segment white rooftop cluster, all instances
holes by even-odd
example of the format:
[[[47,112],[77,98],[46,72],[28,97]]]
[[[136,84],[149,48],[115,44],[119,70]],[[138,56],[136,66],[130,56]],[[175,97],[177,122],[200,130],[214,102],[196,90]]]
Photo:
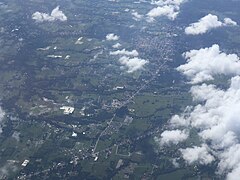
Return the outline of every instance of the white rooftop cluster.
[[[59,108],[64,111],[62,112],[66,115],[72,114],[74,112],[75,108],[73,107],[67,106],[63,106]]]
[[[140,14],[136,11],[134,9],[132,13],[131,13],[134,20],[137,21],[139,21],[145,16]]]
[[[122,50],[118,50],[116,51],[110,52],[110,55],[122,55],[126,56],[137,57],[139,54],[137,50],[127,51],[129,50],[123,49]]]

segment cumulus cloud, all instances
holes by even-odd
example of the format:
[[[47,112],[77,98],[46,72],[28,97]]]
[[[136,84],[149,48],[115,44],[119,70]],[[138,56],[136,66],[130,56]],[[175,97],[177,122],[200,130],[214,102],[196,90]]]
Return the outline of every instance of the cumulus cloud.
[[[177,16],[179,12],[178,13],[179,8],[174,6],[169,6],[165,5],[167,6],[158,7],[154,8],[148,12],[147,16],[151,18],[154,18],[160,16],[167,16],[170,20],[174,20]]]
[[[117,43],[112,46],[112,47],[116,49],[120,48],[122,45],[119,43]]]
[[[160,139],[156,138],[154,139],[159,142],[160,145],[163,145],[168,144],[166,145],[173,144],[178,144],[180,142],[184,141],[188,138],[189,134],[188,132],[184,130],[183,131],[176,129],[178,130],[169,130],[169,131],[167,130],[162,133]]]
[[[154,8],[147,13],[147,15],[150,19],[150,21],[154,20],[155,17],[164,16],[168,17],[170,20],[174,20],[177,16],[179,14],[180,6],[182,3],[187,2],[184,0],[161,0],[157,1],[152,1],[152,5],[153,4],[158,6]]]
[[[233,171],[229,173],[230,178],[234,174],[240,174],[240,168],[239,170],[240,164],[240,144],[235,144],[225,151],[220,155],[221,157],[220,163],[218,165],[219,169],[219,173],[220,172],[232,171],[231,170]]]
[[[109,41],[115,41],[119,40],[119,36],[116,35],[112,33],[106,35],[106,40]]]
[[[129,51],[125,49],[121,49],[123,50],[119,50],[111,52],[110,51],[110,55],[122,55],[135,57],[139,55],[138,51],[136,50]]]
[[[183,113],[179,115],[174,115],[169,122],[171,129],[182,129],[188,130],[193,128],[197,130],[200,140],[205,144],[200,147],[195,146],[192,148],[181,149],[182,156],[188,164],[196,163],[203,164],[208,164],[217,159],[218,164],[217,173],[221,175],[225,175],[228,180],[236,179],[240,173],[240,144],[239,140],[240,130],[240,86],[239,57],[235,54],[227,54],[220,51],[218,45],[214,45],[211,47],[198,50],[193,50],[185,53],[184,57],[188,60],[186,64],[181,66],[177,69],[190,79],[191,82],[194,82],[192,86],[190,91],[195,105],[187,107]],[[228,88],[223,89],[213,84],[206,84],[205,80],[214,79],[215,75],[226,75],[230,78]],[[194,83],[200,83],[196,86]],[[214,153],[214,157],[210,155]]]
[[[122,66],[121,68],[124,69],[126,69],[128,73],[132,73],[139,70],[143,69],[144,65],[148,63],[148,61],[144,59],[138,57],[139,55],[138,51],[136,50],[129,51],[125,49],[121,49],[123,50],[111,51],[109,55],[120,56],[119,61]],[[116,44],[116,48],[120,46],[120,44]]]
[[[224,24],[227,25],[232,26],[236,26],[238,24],[236,22],[229,18],[224,18]]]
[[[35,12],[32,16],[32,19],[36,21],[37,22],[41,22],[48,21],[50,22],[59,20],[60,21],[67,21],[67,17],[60,9],[59,11],[59,6],[57,6],[57,7],[53,9],[50,15],[46,13],[39,12]]]
[[[235,168],[232,172],[230,172],[227,176],[227,180],[238,180],[238,177],[240,177],[240,167]]]
[[[229,18],[225,18],[224,21],[225,22],[221,22],[218,17],[218,16],[210,14],[209,14],[203,17],[197,22],[191,24],[187,27],[185,29],[185,34],[192,35],[204,34],[212,29],[214,29],[223,26],[228,26],[230,25],[233,26],[238,24]]]
[[[109,55],[120,56],[119,61],[122,66],[121,68],[124,69],[126,69],[128,73],[132,73],[139,70],[143,69],[144,67],[148,62],[147,60],[143,59],[138,57],[139,55],[138,51],[136,50],[129,51],[125,49],[121,49],[123,50],[111,51]]]
[[[180,149],[180,151],[182,154],[184,160],[189,164],[198,163],[204,165],[209,164],[215,160],[215,159],[208,151],[208,147],[206,145],[202,145],[201,147],[194,146],[193,148]]]
[[[132,12],[133,19],[137,21],[141,20],[144,16],[135,11]]]
[[[234,173],[240,173],[236,168],[240,166],[240,146],[239,142],[240,128],[240,115],[239,111],[240,107],[240,76],[236,76],[231,78],[230,88],[223,90],[218,88],[214,85],[210,84],[211,85],[204,84],[191,87],[191,93],[193,98],[198,104],[192,108],[188,115],[175,117],[171,119],[170,123],[171,125],[172,121],[175,127],[184,126],[188,129],[189,128],[197,128],[199,131],[198,135],[204,141],[211,142],[210,147],[217,154],[220,161],[218,166],[219,170],[219,173],[223,174],[226,172],[234,171]],[[178,118],[178,121],[174,120]],[[178,124],[176,122],[182,122]]]
[[[131,57],[124,56],[119,59],[120,65],[121,63],[124,67],[125,68],[126,68],[128,73],[132,73],[138,70],[139,70],[143,69],[144,65],[148,63],[148,61],[140,58],[136,57],[131,58]]]
[[[185,0],[159,0],[157,1],[152,1],[152,4],[155,4],[160,6],[163,5],[174,5],[178,6],[187,1]]]
[[[227,55],[226,53],[221,52],[219,46],[216,44],[211,47],[198,50],[192,50],[183,54],[183,56],[187,59],[187,63],[178,67],[177,70],[183,73],[186,77],[190,79],[192,84],[199,83],[208,80],[213,80],[213,76],[215,75],[222,74],[226,75],[235,74],[240,74],[240,63],[239,58],[236,54],[231,54]]]

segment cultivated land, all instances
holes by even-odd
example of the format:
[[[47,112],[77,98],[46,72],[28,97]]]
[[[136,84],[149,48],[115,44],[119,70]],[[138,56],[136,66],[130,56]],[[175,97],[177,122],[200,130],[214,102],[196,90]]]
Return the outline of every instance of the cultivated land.
[[[184,61],[181,54],[187,50],[189,46],[182,31],[184,15],[180,16],[177,25],[165,18],[159,18],[155,23],[150,23],[144,20],[137,21],[132,18],[131,12],[135,9],[141,14],[146,14],[153,6],[147,2],[136,3],[126,0],[117,2],[93,0],[44,1],[38,0],[32,1],[2,0],[0,4],[0,97],[2,105],[7,115],[4,120],[3,132],[0,136],[0,170],[6,169],[6,173],[2,173],[0,179],[62,179],[166,179],[182,179],[211,178],[215,176],[213,170],[216,164],[208,168],[194,165],[186,168],[182,160],[179,167],[175,167],[172,162],[172,157],[183,144],[159,150],[154,138],[162,132],[166,123],[173,115],[183,111],[187,105],[191,105],[192,101],[189,92],[190,86],[175,68]],[[121,43],[123,48],[129,51],[136,49],[139,53],[139,57],[149,61],[142,69],[129,74],[119,61],[120,56],[113,56],[109,53],[116,50],[112,46],[117,42]],[[37,23],[30,17],[35,11],[51,12],[58,4],[68,19],[65,23],[60,21]],[[240,44],[235,33],[229,32],[217,32],[226,36],[226,44]],[[185,144],[199,144],[199,140],[196,136],[197,130],[192,130],[190,138]],[[114,33],[120,36],[119,41],[106,41],[105,37],[109,33]],[[225,78],[219,76],[218,83],[222,83]],[[22,165],[25,160],[30,160],[26,167]],[[204,2],[199,2],[198,7],[204,6]],[[208,41],[213,41],[214,37],[210,37]],[[81,39],[81,43],[76,43],[77,39]],[[232,51],[239,52],[233,46]],[[197,43],[196,39],[190,43]],[[66,113],[63,108],[68,108]]]

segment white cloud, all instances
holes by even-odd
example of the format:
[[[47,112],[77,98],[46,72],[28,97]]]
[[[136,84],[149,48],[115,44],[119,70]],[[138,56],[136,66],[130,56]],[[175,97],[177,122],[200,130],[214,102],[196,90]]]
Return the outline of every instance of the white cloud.
[[[56,7],[56,8],[52,10],[51,14],[51,18],[52,16],[55,20],[66,21],[67,19],[66,15],[60,10],[59,11],[59,6]]]
[[[157,1],[152,1],[152,4],[155,4],[159,6],[166,5],[174,5],[179,6],[183,3],[187,1],[185,0],[159,0]]]
[[[126,56],[124,56],[120,58],[119,61],[124,67],[125,68],[127,68],[127,72],[130,73],[132,73],[138,70],[139,70],[143,69],[144,65],[148,63],[148,61],[143,59],[141,59],[137,57],[135,57],[131,58]]]
[[[240,111],[239,113],[240,105],[240,76],[236,76],[231,78],[231,82],[229,88],[225,90],[220,89],[213,85],[212,84],[208,85],[204,84],[191,87],[191,93],[195,102],[200,104],[193,107],[189,114],[184,116],[178,116],[179,121],[173,121],[175,127],[182,126],[187,126],[186,129],[193,128],[197,128],[199,131],[198,135],[204,141],[211,142],[210,147],[215,153],[220,161],[218,168],[219,173],[222,174],[233,171],[234,174],[240,171],[235,169],[240,166],[240,146],[238,138],[240,134]],[[170,124],[173,123],[171,119]],[[184,124],[180,121],[186,122]],[[177,124],[176,122],[181,122],[181,123]]]
[[[186,28],[185,29],[185,33],[189,35],[194,35],[203,34],[213,29],[223,26],[231,25],[233,26],[238,24],[229,18],[225,18],[223,23],[222,23],[216,15],[208,14],[202,18],[197,22],[191,24]]]
[[[190,134],[186,131],[185,130],[183,131],[176,129],[178,130],[171,130],[169,131],[167,130],[162,133],[160,139],[156,138],[154,139],[159,142],[160,145],[163,145],[168,144],[166,145],[173,144],[178,144],[178,143],[183,141],[187,139],[189,135]]]
[[[32,19],[36,21],[36,22],[53,21],[59,20],[60,21],[66,21],[67,19],[66,15],[60,10],[59,11],[59,6],[57,6],[57,7],[53,9],[50,15],[46,13],[36,12],[32,15]]]
[[[235,168],[232,172],[231,172],[228,174],[226,179],[229,180],[238,180],[240,176],[240,167]]]
[[[158,6],[154,8],[147,13],[148,18],[149,16],[150,21],[153,21],[155,17],[164,16],[168,17],[170,20],[174,20],[177,16],[179,13],[180,9],[180,5],[185,2],[187,1],[185,0],[161,0],[157,1],[153,1],[150,3]]]
[[[217,159],[218,166],[217,171],[218,174],[226,176],[228,180],[236,179],[240,173],[240,144],[239,140],[240,130],[240,75],[239,57],[235,54],[227,54],[220,51],[218,45],[214,45],[211,47],[198,50],[193,50],[184,54],[188,61],[186,64],[181,66],[177,69],[189,78],[191,82],[200,83],[199,85],[193,85],[190,91],[195,105],[186,109],[185,112],[180,115],[174,115],[169,122],[171,129],[177,129],[180,127],[184,130],[188,130],[193,128],[197,130],[199,138],[205,145],[201,147],[197,147],[182,149],[180,150],[185,161],[189,164],[195,163],[208,164]],[[229,79],[229,88],[222,89],[213,84],[205,84],[204,82],[210,79],[214,79],[214,75],[228,75]],[[210,153],[214,154],[214,158]],[[207,141],[208,145],[205,144]]]
[[[137,21],[141,20],[144,16],[135,11],[132,12],[133,19]]]
[[[190,79],[192,84],[199,83],[208,80],[213,80],[213,76],[215,75],[222,74],[226,75],[235,74],[240,74],[240,63],[239,58],[236,54],[231,54],[227,55],[226,53],[221,52],[219,46],[215,44],[211,47],[198,50],[192,50],[188,52],[184,53],[184,57],[187,59],[187,63],[178,67],[177,70],[183,73],[186,77]]]
[[[233,170],[234,174],[239,173],[240,161],[240,144],[237,144],[230,147],[230,148],[226,150],[220,155],[221,159],[219,165],[218,163],[219,171],[220,173]],[[230,176],[232,176],[231,174]]]
[[[112,33],[106,35],[106,40],[109,41],[115,41],[119,40],[119,36],[116,35]]]
[[[131,56],[135,57],[139,55],[139,54],[137,50],[128,51],[125,49],[121,49],[123,50],[119,50],[111,52],[110,51],[110,55],[120,55]]]
[[[122,45],[119,43],[117,43],[112,46],[112,47],[116,49],[120,48]]]
[[[213,85],[208,85],[204,84],[197,86],[193,86],[191,89],[191,93],[194,100],[200,104],[195,106],[189,114],[189,117],[185,116],[185,120],[189,122],[192,127],[200,128],[201,130],[199,134],[203,139],[207,140],[209,139],[214,140],[216,146],[217,144],[219,148],[224,148],[235,143],[236,141],[236,134],[240,134],[240,120],[238,123],[238,119],[240,104],[240,76],[232,77],[230,86],[227,90],[223,90],[219,89]]]
[[[202,145],[201,147],[194,146],[193,148],[180,149],[180,151],[182,154],[184,160],[189,164],[198,163],[204,165],[208,164],[214,161],[215,159],[210,153],[209,155],[208,149],[206,145]]]
[[[224,24],[227,25],[232,26],[236,26],[238,24],[236,22],[229,18],[224,18]]]
[[[167,6],[158,7],[154,8],[148,12],[147,16],[151,18],[153,18],[161,16],[167,16],[170,20],[174,20],[177,16],[179,12],[178,11],[178,7],[167,5],[169,6],[165,5]]]

